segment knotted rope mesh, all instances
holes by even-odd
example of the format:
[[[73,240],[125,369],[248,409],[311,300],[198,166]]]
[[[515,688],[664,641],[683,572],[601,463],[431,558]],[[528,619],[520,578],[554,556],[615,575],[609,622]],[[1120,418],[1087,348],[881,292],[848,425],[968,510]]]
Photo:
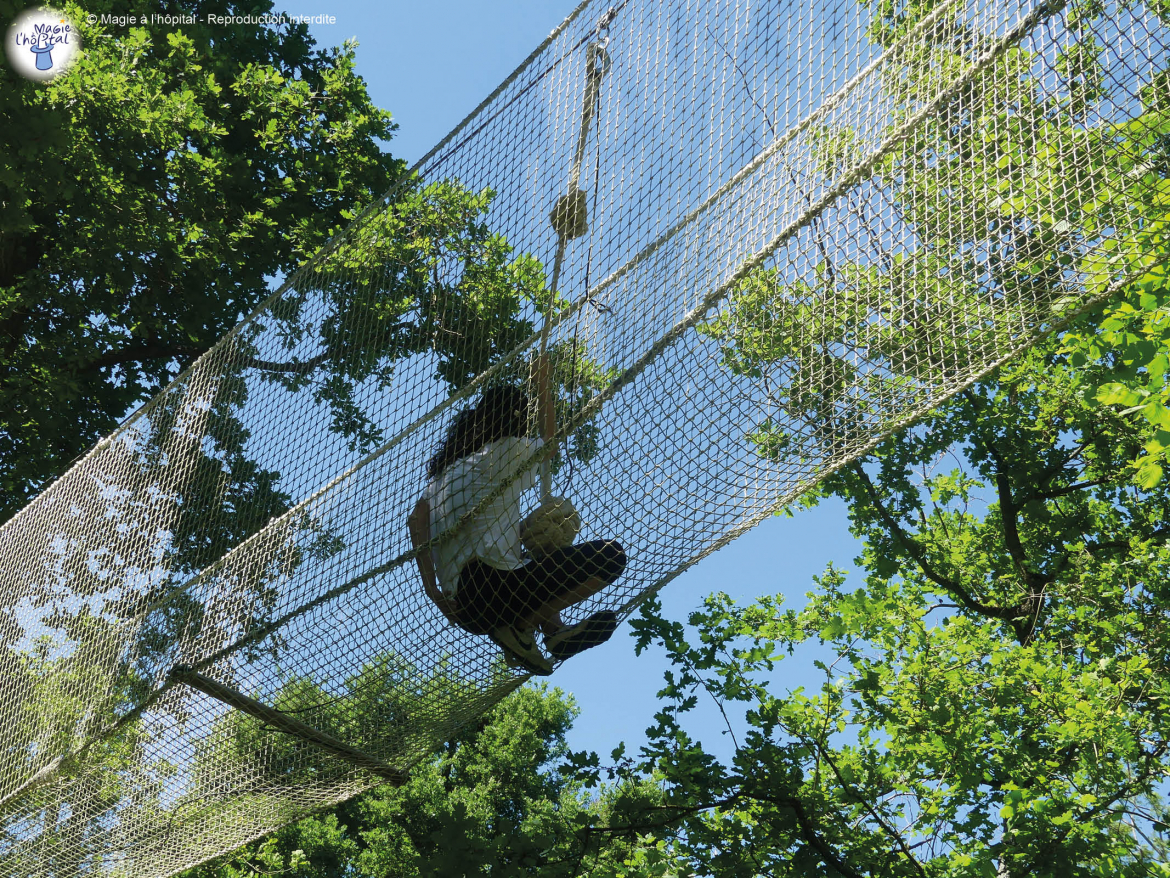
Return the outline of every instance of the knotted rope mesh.
[[[454,417],[491,385],[510,384],[538,397],[533,362],[548,350],[557,434],[424,551],[441,546],[526,470],[548,461],[549,492],[570,498],[582,518],[579,540],[616,539],[629,557],[621,578],[563,614],[570,625],[603,608],[628,614],[641,599],[903,426],[1125,284],[1154,225],[1168,160],[1167,8],[1152,2],[764,2],[586,1],[455,131],[231,334],[2,528],[0,875],[66,876],[88,871],[159,877],[213,857],[315,808],[342,800],[414,764],[524,680],[490,639],[451,626],[424,593],[405,519],[428,483],[423,467]],[[292,717],[318,738],[276,727],[263,716]],[[221,687],[196,688],[177,666]]]

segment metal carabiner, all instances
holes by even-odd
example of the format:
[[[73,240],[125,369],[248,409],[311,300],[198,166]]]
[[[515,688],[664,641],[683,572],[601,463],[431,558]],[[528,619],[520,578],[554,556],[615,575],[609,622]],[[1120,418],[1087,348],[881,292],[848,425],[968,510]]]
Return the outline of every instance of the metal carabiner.
[[[603,15],[599,17],[596,27],[596,32],[599,38],[609,27],[616,16],[618,11],[616,7],[611,6]]]

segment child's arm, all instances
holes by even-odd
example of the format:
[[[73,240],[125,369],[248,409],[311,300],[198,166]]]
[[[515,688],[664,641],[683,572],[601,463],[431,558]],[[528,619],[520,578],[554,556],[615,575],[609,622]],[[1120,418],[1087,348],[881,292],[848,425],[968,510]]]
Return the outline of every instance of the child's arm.
[[[417,553],[415,560],[423,581],[425,593],[452,624],[456,624],[453,614],[453,602],[439,591],[431,553],[429,550]],[[430,510],[426,499],[420,499],[409,516],[407,522],[413,548],[417,549],[430,541]]]

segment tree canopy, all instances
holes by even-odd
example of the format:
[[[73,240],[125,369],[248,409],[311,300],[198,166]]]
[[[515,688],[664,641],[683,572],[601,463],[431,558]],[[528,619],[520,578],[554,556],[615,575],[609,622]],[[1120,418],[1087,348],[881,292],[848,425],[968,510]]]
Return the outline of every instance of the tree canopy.
[[[374,106],[354,67],[355,45],[318,49],[303,23],[279,27],[220,27],[198,23],[180,28],[83,26],[84,52],[69,72],[44,85],[23,80],[6,66],[0,69],[0,422],[0,519],[9,517],[91,445],[214,343],[269,294],[271,281],[289,273],[308,258],[363,205],[382,195],[402,166],[382,146],[395,130],[389,113]],[[263,15],[273,10],[268,0],[150,4],[150,13]],[[88,14],[144,14],[144,6],[116,0],[67,9],[78,23]],[[0,19],[10,21],[24,4],[3,0]]]
[[[596,797],[567,769],[565,735],[577,711],[571,698],[555,688],[526,686],[487,713],[476,728],[447,742],[440,752],[416,767],[405,787],[378,787],[320,815],[301,820],[219,861],[183,873],[183,878],[244,878],[275,873],[321,878],[400,876],[404,878],[453,878],[487,874],[517,878],[528,876],[619,875],[643,845],[639,833],[621,828],[659,797],[655,787],[638,778]]]

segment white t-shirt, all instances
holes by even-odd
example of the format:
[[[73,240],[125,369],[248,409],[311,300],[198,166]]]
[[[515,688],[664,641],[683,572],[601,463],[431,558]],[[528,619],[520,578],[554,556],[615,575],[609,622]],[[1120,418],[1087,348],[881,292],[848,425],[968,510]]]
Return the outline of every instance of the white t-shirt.
[[[524,563],[519,533],[521,493],[536,486],[536,466],[530,466],[452,538],[432,551],[440,590],[447,597],[455,596],[458,586],[458,574],[463,565],[474,557],[491,566],[502,569],[515,569]],[[542,445],[541,439],[508,437],[489,443],[480,450],[448,465],[439,476],[428,484],[423,494],[429,505],[431,536],[435,537],[456,525],[461,518],[504,482],[516,474]]]

